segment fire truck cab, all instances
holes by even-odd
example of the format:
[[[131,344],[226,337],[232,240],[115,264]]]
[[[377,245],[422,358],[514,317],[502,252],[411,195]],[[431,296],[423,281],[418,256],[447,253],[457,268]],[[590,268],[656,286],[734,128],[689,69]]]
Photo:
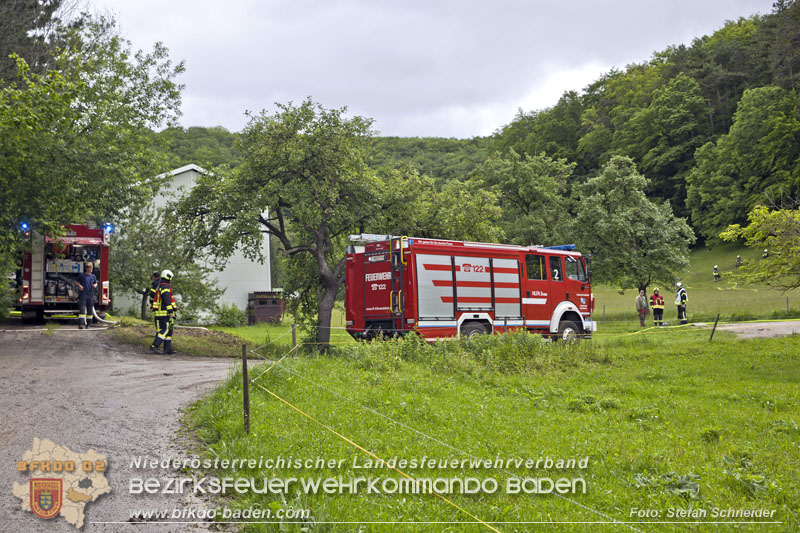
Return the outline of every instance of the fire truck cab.
[[[109,289],[109,239],[112,230],[111,226],[99,227],[84,225],[67,225],[63,236],[53,239],[48,236],[35,233],[31,235],[31,250],[23,253],[21,267],[17,272],[17,289],[16,308],[21,311],[23,320],[42,320],[46,314],[78,313],[78,289],[75,282],[87,262],[91,262],[98,281],[98,287],[95,294],[95,310],[102,319],[107,308],[111,303]]]
[[[519,330],[526,330],[565,340],[577,337],[588,337],[597,327],[591,316],[594,305],[587,259],[569,245],[552,247],[520,246],[363,234],[350,237],[356,244],[349,246],[346,261],[346,324],[348,332],[355,338],[368,339],[380,334],[402,334],[415,330],[428,340]]]

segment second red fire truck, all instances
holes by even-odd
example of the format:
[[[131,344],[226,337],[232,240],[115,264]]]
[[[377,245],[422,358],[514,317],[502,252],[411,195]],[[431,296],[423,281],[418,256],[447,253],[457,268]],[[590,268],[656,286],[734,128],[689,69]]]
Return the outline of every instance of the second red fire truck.
[[[98,282],[98,288],[95,295],[95,310],[102,319],[105,315],[106,308],[111,304],[109,289],[109,243],[112,226],[67,225],[63,235],[55,239],[35,233],[31,234],[31,251],[23,253],[22,263],[17,274],[17,295],[16,308],[21,311],[23,320],[41,320],[48,314],[78,313],[78,290],[75,281],[87,262],[92,262]]]
[[[416,331],[428,340],[516,330],[526,330],[566,340],[589,336],[596,330],[596,323],[590,319],[594,304],[587,261],[572,245],[549,247],[529,247],[420,238],[363,235],[350,237],[356,244],[349,247],[346,262],[346,324],[348,332],[356,338],[368,339],[378,335],[399,334]]]

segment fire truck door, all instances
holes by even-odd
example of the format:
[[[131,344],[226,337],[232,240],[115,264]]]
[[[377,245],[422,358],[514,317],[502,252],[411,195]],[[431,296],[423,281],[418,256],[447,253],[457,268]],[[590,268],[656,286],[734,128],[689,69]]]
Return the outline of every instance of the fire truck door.
[[[392,293],[392,277],[390,255],[389,250],[380,252],[368,252],[363,255],[364,265],[363,264],[364,278],[365,317],[369,319],[392,319],[391,301]]]
[[[568,298],[565,280],[565,274],[563,261],[561,256],[549,256],[548,261],[550,269],[550,293],[548,297],[548,305],[549,315],[551,315],[558,304]]]
[[[551,268],[548,256],[543,254],[525,254],[526,274],[523,287],[523,313],[527,327],[547,327],[558,297],[558,284],[553,277],[554,273]],[[562,277],[562,272],[559,267],[558,276]]]
[[[568,299],[576,305],[582,314],[588,314],[591,310],[591,291],[587,284],[588,280],[586,276],[584,265],[581,259],[570,256],[564,256],[565,280],[565,286]]]

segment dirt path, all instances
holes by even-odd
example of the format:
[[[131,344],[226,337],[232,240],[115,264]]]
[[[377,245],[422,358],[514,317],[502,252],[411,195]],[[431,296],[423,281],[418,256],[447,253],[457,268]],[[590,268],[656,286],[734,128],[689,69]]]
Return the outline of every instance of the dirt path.
[[[763,322],[728,324],[719,325],[717,329],[727,331],[732,331],[743,338],[775,337],[792,335],[793,334],[800,334],[800,319],[795,321]]]
[[[131,457],[143,455],[159,458],[171,456],[184,457],[178,432],[181,409],[226,377],[232,366],[232,360],[161,356],[139,353],[140,349],[117,343],[108,331],[61,328],[52,333],[0,331],[0,466],[2,473],[0,484],[0,531],[75,532],[75,527],[61,519],[42,520],[20,509],[20,500],[12,494],[12,482],[27,483],[27,476],[16,471],[16,463],[32,445],[34,437],[47,438],[80,454],[92,449],[108,456],[109,466],[106,476],[113,491],[86,506],[84,532],[101,531],[204,531],[197,525],[100,524],[96,522],[128,522],[131,511],[142,509],[168,509],[203,506],[183,496],[129,495],[128,485],[132,477],[174,477],[180,473],[170,470],[135,471],[130,468]]]

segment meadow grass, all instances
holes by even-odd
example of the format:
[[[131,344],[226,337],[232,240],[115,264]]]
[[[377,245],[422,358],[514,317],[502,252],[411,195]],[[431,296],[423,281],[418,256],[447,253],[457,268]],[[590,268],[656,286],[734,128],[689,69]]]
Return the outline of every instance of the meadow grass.
[[[357,470],[351,462],[368,460],[368,456],[332,433],[322,423],[383,459],[529,458],[576,459],[588,457],[587,469],[408,468],[405,472],[417,478],[472,477],[497,480],[500,487],[495,494],[445,495],[463,511],[431,495],[308,494],[295,489],[284,495],[241,494],[220,503],[235,508],[306,508],[312,511],[314,522],[246,525],[244,531],[392,531],[399,526],[360,522],[471,522],[475,516],[504,531],[527,531],[532,526],[518,522],[580,522],[677,520],[666,516],[670,508],[707,510],[714,509],[774,509],[777,524],[756,527],[771,531],[794,531],[799,527],[800,422],[800,337],[742,340],[722,331],[709,343],[707,330],[664,328],[636,334],[625,333],[570,345],[546,342],[536,335],[517,334],[429,344],[417,338],[341,346],[326,354],[294,354],[266,373],[267,367],[250,368],[252,434],[243,434],[241,374],[236,375],[190,409],[187,418],[202,443],[204,456],[232,459],[285,457],[344,460],[342,468],[288,468],[224,470],[213,475],[240,477],[400,477],[390,469]],[[584,478],[588,491],[564,496],[506,493],[505,482],[513,477]],[[548,524],[547,531],[623,531],[631,529],[615,524]],[[487,531],[482,524],[413,524],[402,529],[420,531]],[[683,531],[685,524],[631,524],[640,531]],[[656,510],[659,518],[631,517],[632,508]],[[315,423],[266,392],[274,393],[316,419]],[[744,525],[691,526],[700,529],[738,530]]]
[[[736,273],[735,261],[738,254],[745,261],[758,261],[762,253],[733,244],[723,244],[712,247],[697,248],[690,253],[690,268],[681,275],[683,285],[687,290],[689,301],[687,308],[690,321],[713,321],[719,312],[722,321],[739,321],[757,319],[800,318],[800,290],[784,292],[778,288],[765,285],[743,285],[732,280],[732,274]],[[611,322],[626,322],[638,320],[633,301],[638,293],[635,287],[622,291],[617,287],[595,284],[592,289],[596,300],[594,319],[605,324]],[[673,323],[677,322],[677,308],[674,304],[675,286],[676,279],[666,286],[659,282],[652,283],[648,288],[648,298],[654,287],[659,287],[666,304],[664,319]],[[721,275],[721,281],[714,281],[712,271],[714,265],[718,265]],[[787,297],[790,310],[787,314]],[[652,322],[652,313],[648,318]]]
[[[280,324],[265,323],[236,327],[213,327],[213,329],[237,336],[246,341],[251,348],[260,348],[269,349],[278,348],[278,350],[292,346],[291,327],[294,319],[286,315]],[[352,344],[356,341],[344,330],[344,308],[340,305],[336,305],[332,311],[331,330],[331,344],[335,345],[346,344]],[[296,335],[298,342],[309,344],[312,330],[311,324],[298,323]]]

